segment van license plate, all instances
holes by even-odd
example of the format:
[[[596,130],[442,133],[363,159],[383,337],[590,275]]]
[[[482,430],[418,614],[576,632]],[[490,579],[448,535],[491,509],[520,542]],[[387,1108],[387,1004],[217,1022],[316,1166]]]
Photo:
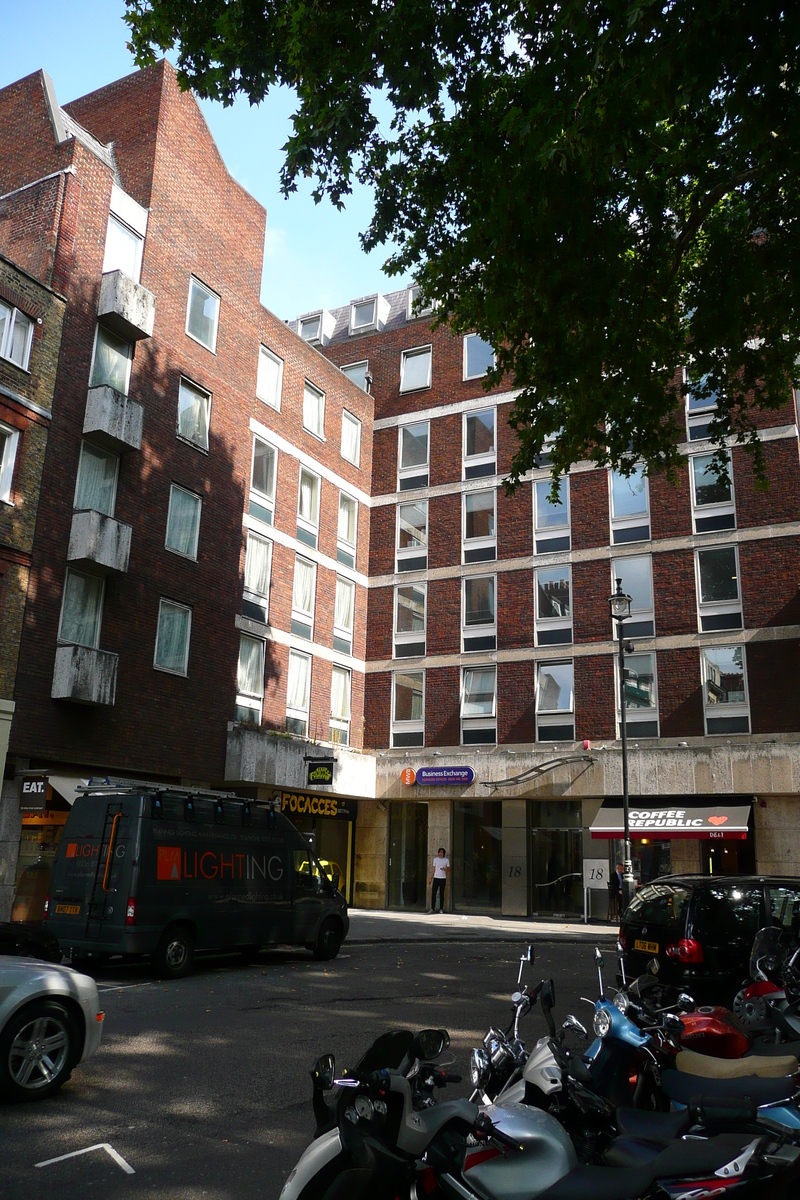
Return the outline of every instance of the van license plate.
[[[634,940],[634,950],[652,954],[658,954],[659,948],[658,943],[641,940]]]
[[[55,907],[55,914],[74,915],[80,915],[80,904],[72,904],[58,903]]]

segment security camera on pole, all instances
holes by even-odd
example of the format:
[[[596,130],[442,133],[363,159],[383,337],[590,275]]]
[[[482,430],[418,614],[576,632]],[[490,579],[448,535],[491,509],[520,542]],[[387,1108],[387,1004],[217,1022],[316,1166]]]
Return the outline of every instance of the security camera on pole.
[[[635,892],[635,879],[633,871],[629,821],[629,805],[625,682],[625,653],[631,653],[634,648],[632,642],[626,642],[624,638],[624,624],[631,616],[631,596],[623,592],[621,579],[616,579],[616,592],[608,599],[612,618],[617,622],[619,642],[619,694],[622,770],[623,811],[624,827],[623,872],[621,902],[622,913],[626,910]]]

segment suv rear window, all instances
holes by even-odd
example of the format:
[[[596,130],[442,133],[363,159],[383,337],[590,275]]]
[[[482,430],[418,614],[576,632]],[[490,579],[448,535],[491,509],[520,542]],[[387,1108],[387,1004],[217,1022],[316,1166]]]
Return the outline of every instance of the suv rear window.
[[[684,923],[691,896],[691,888],[677,884],[655,883],[643,887],[632,900],[625,914],[625,920],[631,920],[638,924],[650,923],[664,925],[675,922]]]
[[[696,935],[702,939],[710,937],[722,944],[743,939],[751,944],[761,923],[761,888],[732,884],[718,884],[700,888],[693,922]]]

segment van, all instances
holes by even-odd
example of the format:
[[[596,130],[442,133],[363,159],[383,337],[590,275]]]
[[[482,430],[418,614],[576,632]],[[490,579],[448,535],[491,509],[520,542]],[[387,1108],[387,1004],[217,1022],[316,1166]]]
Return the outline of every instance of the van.
[[[67,819],[53,863],[45,924],[75,965],[104,959],[110,955],[151,956],[158,975],[175,978],[188,974],[196,951],[238,948],[247,953],[278,944],[306,946],[319,959],[334,959],[350,927],[346,902],[338,887],[338,878],[329,879],[302,836],[275,805],[251,801],[229,794],[147,784],[109,783],[91,786],[81,789]]]

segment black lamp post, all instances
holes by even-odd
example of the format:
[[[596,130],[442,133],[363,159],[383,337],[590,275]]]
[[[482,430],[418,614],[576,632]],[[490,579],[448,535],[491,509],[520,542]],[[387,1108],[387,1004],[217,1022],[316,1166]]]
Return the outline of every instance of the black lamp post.
[[[624,623],[630,618],[632,597],[623,592],[621,579],[616,580],[616,592],[609,598],[609,605],[612,618],[617,622],[619,645],[619,692],[620,714],[624,835],[622,895],[623,912],[627,908],[635,892],[635,879],[633,871],[629,821],[629,802],[628,779],[625,680],[625,653],[633,651],[633,645],[624,641]]]

